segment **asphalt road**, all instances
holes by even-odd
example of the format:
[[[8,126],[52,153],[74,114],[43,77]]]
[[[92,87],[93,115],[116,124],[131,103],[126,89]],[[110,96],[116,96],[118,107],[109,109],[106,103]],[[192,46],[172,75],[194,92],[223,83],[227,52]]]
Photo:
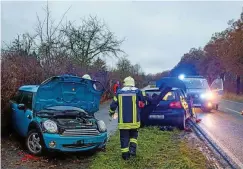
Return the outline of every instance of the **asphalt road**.
[[[109,101],[107,101],[107,102],[100,105],[100,108],[98,112],[94,114],[96,115],[95,116],[96,118],[104,121],[107,127],[107,129],[108,135],[109,135],[116,131],[117,127],[117,125],[118,121],[116,120],[111,120],[110,122],[109,111],[109,106],[111,102]]]
[[[237,164],[243,169],[243,115],[241,115],[241,111],[243,111],[243,104],[241,103],[234,102],[225,100],[222,100],[219,106],[219,110],[218,111],[206,112],[201,112],[197,110],[198,116],[198,117],[202,119],[201,123],[199,123],[199,124],[204,131],[214,140],[216,144],[220,147],[231,157],[233,161]]]

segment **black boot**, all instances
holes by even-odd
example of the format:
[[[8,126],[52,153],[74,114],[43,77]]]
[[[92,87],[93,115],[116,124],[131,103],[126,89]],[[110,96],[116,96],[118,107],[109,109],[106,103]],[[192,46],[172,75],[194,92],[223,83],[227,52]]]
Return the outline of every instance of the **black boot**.
[[[122,156],[123,160],[129,160],[130,156],[129,152],[125,152],[127,153],[122,153]]]

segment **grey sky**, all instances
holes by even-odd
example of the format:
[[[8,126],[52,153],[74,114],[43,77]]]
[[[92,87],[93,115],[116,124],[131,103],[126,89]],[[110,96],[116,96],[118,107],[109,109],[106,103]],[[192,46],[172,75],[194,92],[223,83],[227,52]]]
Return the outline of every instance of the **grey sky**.
[[[67,9],[71,6],[71,8],[67,14],[67,19],[79,21],[79,18],[90,15],[96,15],[100,18],[105,20],[111,31],[121,38],[125,37],[126,41],[123,43],[122,48],[128,55],[133,64],[138,63],[142,66],[143,70],[147,73],[154,73],[173,68],[178,62],[183,54],[189,51],[190,48],[195,47],[204,46],[209,40],[212,34],[225,29],[227,25],[228,20],[233,19],[238,19],[242,10],[243,2],[166,2],[107,2],[92,2],[76,1],[72,2],[66,1],[49,1],[50,6],[53,18],[58,20]],[[1,2],[1,40],[8,42],[14,39],[18,33],[33,32],[36,21],[36,12],[42,18],[44,18],[44,12],[41,8],[47,3],[44,1],[40,2],[34,1],[25,1],[21,2],[15,1],[9,1],[5,2]],[[117,61],[113,59],[108,59],[109,65],[114,65]]]

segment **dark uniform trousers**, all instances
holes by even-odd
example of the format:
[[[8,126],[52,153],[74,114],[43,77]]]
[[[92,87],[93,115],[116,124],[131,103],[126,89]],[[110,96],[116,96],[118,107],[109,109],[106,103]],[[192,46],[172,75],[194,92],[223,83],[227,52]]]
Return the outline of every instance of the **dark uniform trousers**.
[[[138,130],[136,129],[120,129],[120,139],[122,152],[122,156],[123,158],[127,158],[131,155],[132,156],[136,156],[137,141],[138,135]],[[127,149],[129,146],[129,151],[127,151],[126,147]]]

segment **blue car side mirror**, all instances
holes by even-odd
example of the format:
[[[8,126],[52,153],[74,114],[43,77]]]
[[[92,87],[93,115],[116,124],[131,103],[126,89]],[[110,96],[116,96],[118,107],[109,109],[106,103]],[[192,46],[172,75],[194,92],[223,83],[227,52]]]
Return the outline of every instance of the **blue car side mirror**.
[[[25,104],[18,104],[18,109],[21,110],[25,110],[26,109]]]

